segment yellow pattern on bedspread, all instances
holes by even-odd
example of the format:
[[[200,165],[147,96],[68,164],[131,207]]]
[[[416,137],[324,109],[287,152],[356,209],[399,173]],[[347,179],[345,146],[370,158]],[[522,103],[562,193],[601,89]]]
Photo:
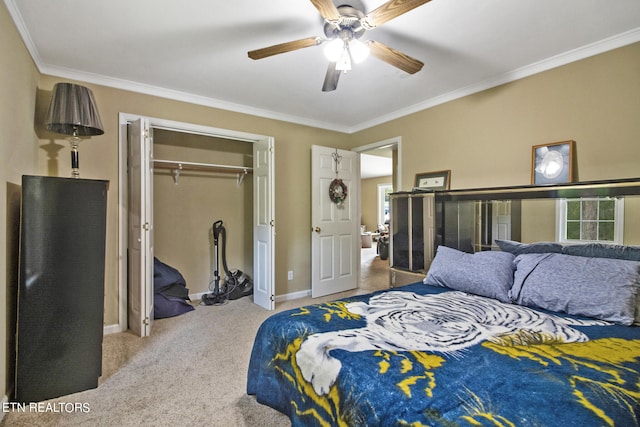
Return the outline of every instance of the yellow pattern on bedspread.
[[[316,394],[311,384],[305,381],[301,372],[295,361],[295,355],[299,349],[303,341],[302,337],[296,339],[288,345],[285,351],[276,355],[272,360],[275,369],[281,373],[288,381],[297,386],[300,392],[305,396],[312,400],[315,405],[325,411],[325,414],[320,414],[316,408],[305,409],[299,408],[297,403],[293,401],[291,402],[299,416],[306,415],[312,416],[321,425],[329,427],[331,426],[346,427],[350,425],[344,418],[340,411],[340,399],[338,388],[334,385],[329,393],[321,396]],[[293,372],[293,377],[287,370],[292,368]],[[278,366],[282,362],[287,366]]]
[[[380,367],[379,373],[383,375],[388,373],[395,366],[395,371],[403,375],[413,371],[415,361],[424,368],[424,372],[420,375],[416,375],[408,376],[396,384],[408,398],[412,398],[412,386],[416,385],[419,380],[427,380],[427,387],[423,389],[428,398],[433,396],[433,390],[436,384],[433,370],[441,366],[446,361],[443,357],[436,355],[418,351],[411,351],[406,354],[393,351],[376,351],[373,356],[383,358],[378,364]],[[414,361],[412,361],[409,355],[413,356]]]
[[[296,427],[339,426],[481,426],[576,425],[594,427],[621,425],[640,426],[640,329],[592,319],[584,319],[508,305],[453,291],[415,286],[405,291],[397,291],[309,306],[274,315],[262,325],[257,335],[249,371],[248,392],[289,416]]]
[[[509,340],[503,340],[499,342],[484,342],[484,346],[498,353],[516,359],[525,358],[538,363],[543,366],[551,364],[561,365],[567,363],[574,368],[575,374],[571,376],[570,381],[574,394],[582,405],[593,412],[607,425],[611,426],[615,425],[614,421],[607,415],[605,410],[598,407],[587,399],[581,388],[597,389],[603,394],[609,395],[622,406],[627,407],[631,414],[640,399],[640,373],[624,366],[625,363],[630,363],[640,358],[640,340],[628,340],[617,338],[603,338],[583,343],[554,343],[530,345],[509,345]],[[625,374],[633,374],[632,378],[636,379],[635,383],[624,379]],[[600,380],[594,380],[594,374],[587,371],[598,371]]]

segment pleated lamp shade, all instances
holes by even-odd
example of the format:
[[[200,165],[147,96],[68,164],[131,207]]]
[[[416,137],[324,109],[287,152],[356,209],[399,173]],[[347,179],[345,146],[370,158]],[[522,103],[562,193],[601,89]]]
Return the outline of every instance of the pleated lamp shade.
[[[45,121],[45,127],[51,131],[69,136],[69,141],[71,145],[71,155],[72,177],[79,178],[79,156],[78,147],[81,137],[85,137],[104,134],[104,132],[92,91],[84,86],[68,83],[59,83],[54,86],[53,93]]]
[[[51,101],[45,121],[45,126],[47,129],[60,134],[78,136],[91,136],[104,134],[103,128],[92,91],[86,87],[69,83],[57,83],[54,87]]]

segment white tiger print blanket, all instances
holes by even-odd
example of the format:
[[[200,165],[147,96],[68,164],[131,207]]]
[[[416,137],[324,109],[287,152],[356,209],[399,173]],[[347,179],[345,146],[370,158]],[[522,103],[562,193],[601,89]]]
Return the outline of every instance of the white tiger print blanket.
[[[587,326],[609,324],[603,321],[568,319],[532,310],[521,306],[502,303],[495,300],[455,291],[438,294],[419,295],[414,293],[390,291],[371,297],[368,303],[354,302],[346,305],[347,309],[366,318],[367,326],[363,328],[313,334],[306,338],[296,356],[296,363],[301,370],[303,377],[311,384],[318,395],[327,394],[335,381],[341,368],[341,362],[330,355],[332,349],[341,349],[353,352],[372,350],[403,351],[412,350],[437,352],[454,356],[468,348],[481,342],[494,340],[501,336],[516,333],[524,330],[552,337],[560,342],[579,342],[588,341],[588,336],[570,326],[576,325]]]

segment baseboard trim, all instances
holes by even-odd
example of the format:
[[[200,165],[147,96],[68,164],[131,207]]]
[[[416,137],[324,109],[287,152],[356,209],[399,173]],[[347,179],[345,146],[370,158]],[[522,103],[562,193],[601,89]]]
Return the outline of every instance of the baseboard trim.
[[[0,423],[1,423],[5,415],[4,407],[9,401],[9,400],[7,395],[4,395],[1,402],[3,410],[0,410]]]
[[[292,300],[306,297],[311,296],[311,290],[305,290],[307,291],[302,291],[281,295],[276,296],[275,299],[276,302],[280,302]],[[190,293],[189,297],[192,301],[196,301],[201,300],[202,296],[211,292],[201,292],[203,293],[191,294]]]
[[[311,296],[311,290],[307,290],[303,291],[295,292],[289,294],[279,295],[275,297],[275,302],[281,302],[286,301],[293,300],[306,297]],[[200,292],[202,293],[189,294],[190,301],[197,301],[201,300],[204,295],[211,293],[212,292]]]
[[[194,301],[198,301],[202,299],[202,295],[203,296],[211,292],[200,292],[202,293],[189,294],[189,298],[192,302]]]
[[[103,334],[106,335],[118,333],[123,332],[123,331],[119,324],[113,324],[111,325],[105,325],[103,328]]]
[[[306,290],[277,296],[275,298],[275,302],[282,302],[306,297],[311,296],[311,290]],[[103,334],[106,335],[124,332],[119,324],[113,324],[111,325],[105,325],[103,328]],[[211,292],[200,292],[202,293],[189,294],[190,301],[197,301],[201,300],[203,296]],[[0,414],[0,421],[2,418],[2,414]]]
[[[276,302],[281,302],[286,301],[293,300],[306,297],[311,296],[311,290],[305,290],[307,291],[302,291],[276,296],[275,299]]]

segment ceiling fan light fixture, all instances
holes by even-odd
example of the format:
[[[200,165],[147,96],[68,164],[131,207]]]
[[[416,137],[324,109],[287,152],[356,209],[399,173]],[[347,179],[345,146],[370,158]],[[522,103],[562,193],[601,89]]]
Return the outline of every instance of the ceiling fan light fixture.
[[[369,54],[373,54],[376,58],[409,74],[413,74],[421,70],[424,64],[420,61],[374,40],[359,41],[366,31],[375,28],[416,8],[429,2],[431,0],[388,0],[382,5],[367,14],[363,12],[364,5],[360,1],[356,7],[331,0],[310,0],[324,20],[324,37],[308,37],[303,39],[282,43],[248,52],[249,59],[260,59],[317,45],[324,44],[324,54],[329,62],[322,90],[328,92],[336,89],[340,72],[346,72],[352,69],[352,63],[358,64],[366,60]]]
[[[325,46],[324,51],[325,57],[331,62],[337,62],[342,56],[345,49],[345,45],[344,41],[340,38],[336,38],[332,40]]]
[[[363,62],[369,55],[370,51],[369,47],[364,43],[354,38],[349,44],[349,50],[354,63],[358,64]]]

